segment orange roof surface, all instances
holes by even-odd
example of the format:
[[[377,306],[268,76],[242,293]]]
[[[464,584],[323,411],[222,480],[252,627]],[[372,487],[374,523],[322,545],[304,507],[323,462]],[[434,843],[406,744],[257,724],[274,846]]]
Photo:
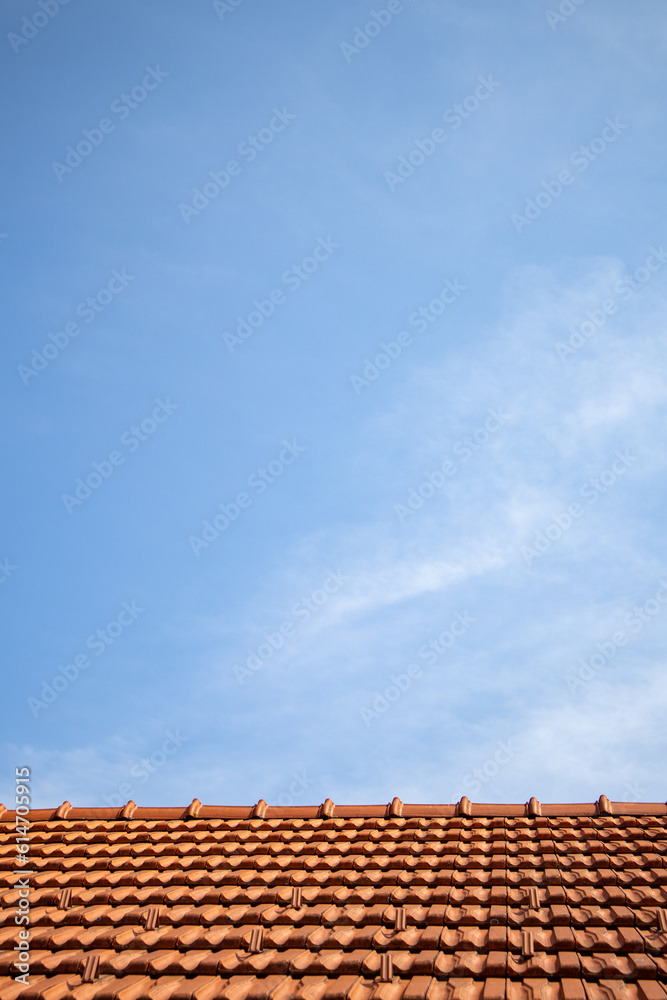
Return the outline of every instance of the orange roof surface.
[[[389,806],[339,806],[331,802],[302,808],[203,806],[197,799],[187,808],[84,809],[65,803],[56,810],[30,810],[25,866],[18,864],[17,838],[24,820],[0,805],[0,1000],[62,1000],[214,1000],[512,1000],[667,1000],[667,806],[663,803],[615,803],[603,797],[591,804],[482,805],[463,799],[456,805],[408,805],[395,798]],[[18,962],[29,960],[29,976],[17,982]]]

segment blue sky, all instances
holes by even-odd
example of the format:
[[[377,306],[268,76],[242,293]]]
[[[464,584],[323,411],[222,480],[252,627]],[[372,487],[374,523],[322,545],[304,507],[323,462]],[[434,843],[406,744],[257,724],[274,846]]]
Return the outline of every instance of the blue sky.
[[[596,798],[664,800],[667,607],[665,305],[665,19],[653,1],[403,0],[306,4],[250,0],[232,2],[6,0],[1,13],[5,151],[0,246],[5,283],[2,379],[5,507],[0,591],[6,634],[0,801],[12,805],[13,766],[32,766],[34,806],[111,804],[268,803],[427,801],[589,801]]]

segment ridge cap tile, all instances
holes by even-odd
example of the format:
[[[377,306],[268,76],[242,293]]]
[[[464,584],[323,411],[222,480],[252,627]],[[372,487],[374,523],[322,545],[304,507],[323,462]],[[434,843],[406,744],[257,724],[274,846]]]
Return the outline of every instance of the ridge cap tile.
[[[473,803],[464,795],[458,803],[428,804],[403,803],[397,796],[389,805],[336,805],[329,799],[321,806],[282,807],[268,805],[262,798],[255,806],[227,806],[203,805],[196,797],[188,807],[140,807],[131,801],[121,808],[111,807],[74,807],[67,801],[55,808],[30,809],[30,821],[56,826],[59,820],[61,829],[75,822],[119,822],[122,827],[132,820],[181,822],[186,828],[196,821],[211,819],[243,820],[266,824],[288,818],[303,818],[315,822],[330,822],[335,819],[372,818],[388,822],[407,817],[478,818],[538,818],[540,806],[543,817],[586,816],[597,819],[617,819],[621,817],[667,816],[666,802],[639,803],[615,802],[602,794],[595,803],[540,803],[533,796],[528,803],[518,804]],[[14,811],[1,806],[0,823],[15,820]]]

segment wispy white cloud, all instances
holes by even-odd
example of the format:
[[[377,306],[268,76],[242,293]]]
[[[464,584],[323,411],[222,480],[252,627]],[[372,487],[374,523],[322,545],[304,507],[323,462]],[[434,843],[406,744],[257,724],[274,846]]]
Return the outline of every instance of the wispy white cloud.
[[[652,322],[647,326],[645,303],[628,304],[622,321],[589,348],[589,360],[575,360],[567,372],[552,355],[553,340],[572,317],[594,306],[623,271],[614,260],[581,262],[574,286],[544,268],[517,276],[501,328],[487,332],[488,353],[480,360],[464,349],[452,365],[449,358],[428,369],[406,368],[400,405],[370,417],[359,441],[360,454],[372,453],[378,494],[356,526],[302,543],[315,564],[326,565],[333,555],[350,581],[264,670],[280,672],[267,701],[260,687],[244,692],[258,719],[273,712],[283,683],[288,689],[305,668],[320,675],[323,685],[304,694],[303,712],[316,711],[313,700],[330,699],[346,706],[348,736],[358,725],[353,688],[372,690],[396,663],[407,662],[430,635],[437,634],[450,610],[465,605],[484,622],[471,648],[457,651],[458,674],[448,678],[447,702],[463,714],[495,692],[498,705],[484,709],[489,730],[478,751],[491,752],[493,742],[521,729],[531,763],[513,764],[498,787],[514,797],[523,782],[563,795],[577,748],[594,746],[607,709],[595,708],[590,728],[585,721],[592,708],[574,705],[564,682],[566,670],[599,638],[609,631],[625,600],[641,596],[643,581],[656,579],[660,564],[649,545],[628,546],[628,533],[641,533],[633,520],[631,502],[664,474],[667,451],[655,441],[666,393],[657,314],[662,296],[653,291]],[[494,404],[507,407],[513,415],[506,428],[462,466],[459,474],[402,527],[391,508],[409,482],[417,483]],[[586,516],[528,568],[518,550],[573,500],[582,504]],[[590,507],[580,494],[582,486],[611,463],[617,449],[637,449],[638,462]],[[632,713],[624,725],[612,727],[628,763],[621,770],[625,778],[642,769],[642,743],[633,724],[651,700],[634,693]],[[451,714],[432,686],[432,678],[394,710],[408,739],[424,726],[424,692],[451,722]],[[286,554],[284,566],[258,600],[263,625],[273,607],[275,625],[285,613],[284,579],[294,579],[293,555]],[[605,739],[575,783],[580,788],[612,777]],[[659,662],[649,662],[645,668],[654,699],[662,692]],[[259,642],[260,630],[252,628],[231,641],[238,649]],[[433,780],[421,770],[414,795],[434,796]],[[341,661],[350,661],[345,691],[331,691],[334,676],[340,677]],[[641,450],[646,439],[654,440],[650,463],[642,463]],[[395,773],[396,760],[390,755],[384,766],[375,760],[373,767]],[[528,684],[537,703],[511,693]],[[459,756],[471,757],[466,736],[459,736]],[[600,593],[600,578],[607,572],[610,592]],[[609,674],[607,700],[614,698],[615,679]],[[405,441],[400,469],[392,456]],[[574,590],[563,585],[574,571],[578,578]],[[508,608],[512,620],[509,633],[502,617]],[[392,726],[390,714],[375,727]],[[354,737],[364,746],[366,736],[359,730]]]

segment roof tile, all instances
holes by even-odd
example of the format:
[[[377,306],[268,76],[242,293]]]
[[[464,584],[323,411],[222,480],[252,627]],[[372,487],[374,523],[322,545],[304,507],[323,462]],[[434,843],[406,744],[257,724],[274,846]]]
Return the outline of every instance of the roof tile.
[[[415,806],[395,800],[382,807],[325,806],[297,808],[203,806],[195,799],[188,808],[87,810],[68,806],[31,812],[31,970],[29,987],[14,981],[18,877],[11,869],[11,813],[4,811],[0,828],[0,1000],[215,1000],[539,1000],[667,1000],[667,806],[612,803],[602,797],[595,803],[576,806],[541,804],[532,799],[522,806],[485,806],[463,800],[458,806]]]

